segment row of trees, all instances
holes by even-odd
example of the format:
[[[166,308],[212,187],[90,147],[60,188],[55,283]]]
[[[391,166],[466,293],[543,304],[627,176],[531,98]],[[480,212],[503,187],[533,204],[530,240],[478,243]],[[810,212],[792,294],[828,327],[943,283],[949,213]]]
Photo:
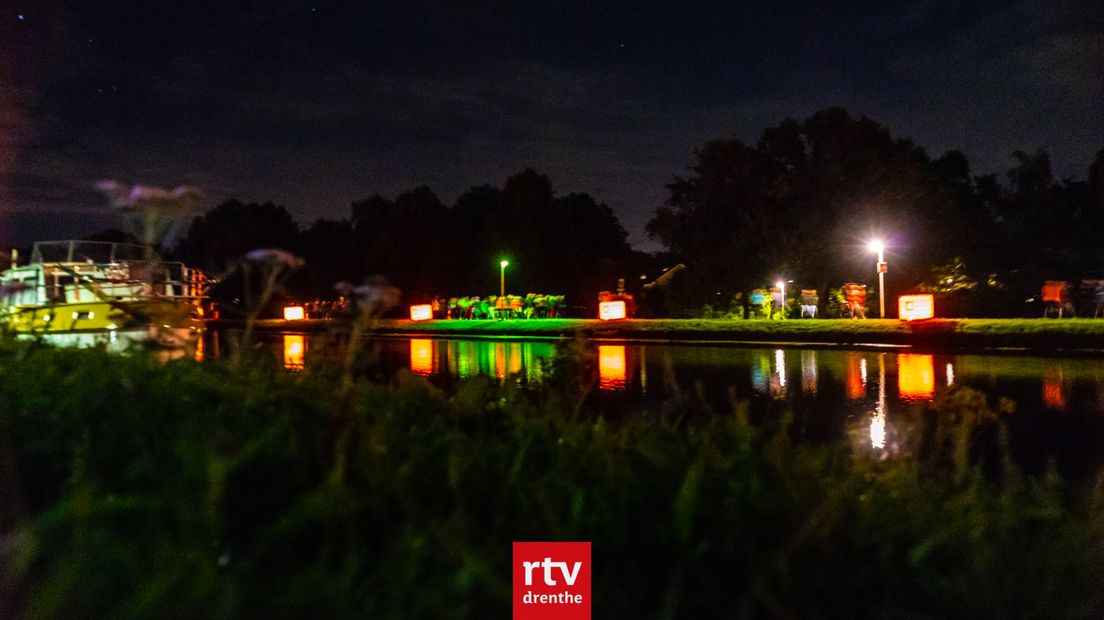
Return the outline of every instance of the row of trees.
[[[226,272],[235,260],[256,247],[288,248],[305,258],[305,267],[288,282],[289,291],[302,298],[332,298],[336,281],[356,282],[371,274],[384,274],[413,301],[434,296],[487,295],[498,291],[499,260],[509,260],[507,284],[511,293],[542,292],[567,294],[576,304],[595,305],[598,290],[615,288],[618,278],[642,268],[651,258],[628,247],[626,232],[608,206],[578,192],[557,197],[548,177],[529,168],[508,178],[501,188],[489,186],[472,187],[448,207],[427,187],[418,187],[392,198],[376,195],[352,203],[349,218],[340,220],[320,219],[301,231],[284,206],[228,201],[195,220],[173,253],[178,257],[216,273]]]
[[[896,138],[881,124],[836,108],[819,112],[802,121],[789,119],[765,130],[754,145],[735,138],[712,140],[698,149],[691,175],[671,182],[668,196],[647,225],[647,233],[666,249],[653,257],[630,249],[625,231],[609,207],[586,194],[556,195],[549,178],[529,168],[512,176],[500,187],[474,186],[448,206],[424,185],[391,198],[375,195],[352,203],[347,219],[318,221],[301,230],[285,207],[269,203],[225,202],[194,221],[173,254],[218,274],[254,247],[282,247],[302,255],[307,265],[288,283],[291,293],[301,298],[332,298],[334,281],[357,282],[369,275],[382,273],[405,292],[408,300],[497,292],[499,260],[510,260],[507,277],[510,293],[533,291],[567,294],[573,303],[591,307],[599,290],[612,289],[624,277],[632,290],[643,273],[654,279],[660,267],[683,263],[687,266],[666,290],[660,306],[653,297],[650,310],[657,315],[695,315],[707,304],[724,307],[748,298],[749,290],[782,279],[795,281],[789,289],[817,288],[823,301],[844,281],[874,282],[874,258],[865,246],[872,237],[886,240],[891,294],[922,288],[946,295],[942,309],[977,315],[1033,313],[1023,302],[1046,280],[1104,276],[1104,150],[1098,153],[1085,179],[1056,179],[1046,151],[1013,153],[1014,166],[1005,180],[995,175],[973,176],[966,155],[954,150],[934,159],[910,141]]]
[[[699,149],[692,175],[669,184],[669,197],[646,226],[649,234],[690,267],[677,288],[683,307],[668,310],[675,313],[719,301],[776,279],[794,279],[801,288],[817,288],[825,300],[829,289],[846,280],[873,282],[875,260],[866,247],[869,238],[886,239],[892,292],[921,288],[955,294],[959,312],[1023,314],[1025,295],[1037,293],[1043,279],[1071,279],[1104,275],[1104,150],[1097,154],[1086,180],[1055,179],[1047,152],[1013,153],[1015,164],[1004,184],[996,175],[972,176],[967,156],[955,150],[934,160],[912,142],[894,138],[886,128],[866,117],[856,118],[839,108],[820,111],[802,122],[790,119],[765,130],[755,145],[734,138],[711,141]]]

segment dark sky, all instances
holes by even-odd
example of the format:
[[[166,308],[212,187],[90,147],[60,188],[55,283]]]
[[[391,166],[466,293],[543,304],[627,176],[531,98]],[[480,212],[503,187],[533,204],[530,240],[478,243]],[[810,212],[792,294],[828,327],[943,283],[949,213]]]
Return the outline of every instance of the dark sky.
[[[195,184],[208,194],[210,207],[229,196],[285,203],[304,225],[317,217],[346,217],[350,200],[428,184],[448,203],[471,184],[498,183],[526,165],[549,174],[558,192],[585,191],[613,206],[639,248],[655,249],[642,234],[643,224],[664,196],[663,185],[693,163],[693,148],[711,138],[734,135],[754,141],[761,128],[835,104],[880,121],[937,155],[955,147],[968,153],[976,173],[1005,172],[1013,149],[1048,148],[1061,175],[1083,177],[1094,153],[1104,146],[1104,4],[1101,0],[976,2],[918,0],[835,3],[646,1],[479,0],[378,2],[220,1],[53,2],[38,0],[0,0],[0,245],[85,234],[112,224],[103,199],[91,187],[98,178],[164,185]]]

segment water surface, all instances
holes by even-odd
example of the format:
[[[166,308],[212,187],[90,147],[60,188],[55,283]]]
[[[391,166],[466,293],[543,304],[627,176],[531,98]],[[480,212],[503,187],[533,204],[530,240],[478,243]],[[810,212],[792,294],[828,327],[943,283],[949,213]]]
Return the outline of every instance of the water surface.
[[[796,436],[812,441],[849,440],[859,449],[878,455],[908,454],[920,444],[924,415],[930,415],[930,405],[951,386],[965,385],[985,393],[995,408],[1001,398],[1012,402],[1015,411],[1007,416],[1009,443],[1018,461],[1034,470],[1054,464],[1068,472],[1087,473],[1104,464],[1104,366],[1099,359],[1058,358],[1017,355],[938,355],[899,350],[886,351],[657,344],[602,343],[588,347],[576,361],[593,381],[592,403],[606,412],[621,415],[728,414],[741,406],[758,416],[790,416]],[[408,369],[447,390],[459,382],[480,375],[544,390],[551,361],[558,355],[556,343],[541,340],[489,339],[392,338],[375,340],[380,368],[386,377]],[[292,370],[301,369],[325,347],[320,337],[284,333],[268,343],[274,355]]]

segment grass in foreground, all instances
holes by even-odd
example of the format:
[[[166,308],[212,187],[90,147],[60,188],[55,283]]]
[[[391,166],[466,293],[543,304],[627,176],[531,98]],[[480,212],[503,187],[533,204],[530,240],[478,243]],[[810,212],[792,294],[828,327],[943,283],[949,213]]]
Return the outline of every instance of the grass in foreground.
[[[937,407],[917,457],[876,462],[852,452],[848,443],[808,445],[791,442],[784,416],[750,424],[743,408],[708,415],[691,402],[673,403],[657,418],[608,419],[586,405],[587,375],[558,365],[543,393],[476,379],[447,395],[409,374],[387,387],[361,379],[343,393],[336,369],[291,375],[266,363],[159,363],[145,356],[117,357],[100,352],[7,347],[0,357],[0,617],[205,617],[496,618],[509,614],[511,540],[588,540],[593,542],[595,612],[629,618],[800,617],[1099,617],[1104,611],[1104,491],[1071,489],[1055,476],[1025,477],[1001,459],[978,464],[976,442],[999,435],[1000,414],[978,393],[954,389]]]

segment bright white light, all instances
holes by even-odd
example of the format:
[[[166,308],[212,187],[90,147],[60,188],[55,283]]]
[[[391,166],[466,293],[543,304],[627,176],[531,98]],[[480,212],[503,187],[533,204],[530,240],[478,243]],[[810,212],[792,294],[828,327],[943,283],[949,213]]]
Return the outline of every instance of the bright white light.
[[[877,239],[869,242],[868,246],[871,251],[875,253],[881,253],[884,249],[884,245],[883,240]]]
[[[872,416],[870,426],[870,438],[872,447],[878,449],[884,449],[886,445],[886,418],[884,413],[879,407]]]
[[[784,282],[780,281],[779,281],[775,283],[775,286],[781,289],[784,288],[785,284]]]

